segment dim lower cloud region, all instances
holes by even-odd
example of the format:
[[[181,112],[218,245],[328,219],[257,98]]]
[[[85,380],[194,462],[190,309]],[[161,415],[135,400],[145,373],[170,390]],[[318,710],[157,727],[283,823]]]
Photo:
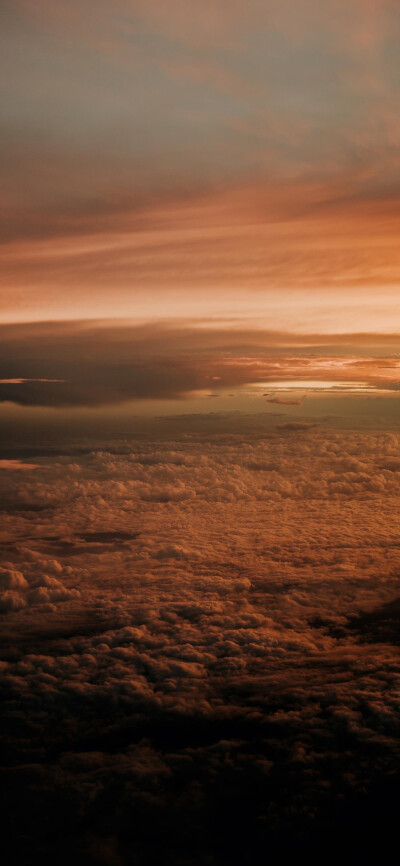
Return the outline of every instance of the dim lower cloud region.
[[[352,862],[390,862],[399,787],[399,515],[400,437],[388,433],[327,431],[315,426],[285,424],[267,434],[181,435],[170,441],[142,439],[104,443],[102,448],[69,448],[70,454],[34,458],[35,469],[2,472],[1,642],[2,735],[5,746],[2,770],[3,805],[17,862],[26,863],[33,849],[44,862],[102,864],[212,864],[276,862],[278,857],[303,853],[314,861],[336,859],[345,843]]]

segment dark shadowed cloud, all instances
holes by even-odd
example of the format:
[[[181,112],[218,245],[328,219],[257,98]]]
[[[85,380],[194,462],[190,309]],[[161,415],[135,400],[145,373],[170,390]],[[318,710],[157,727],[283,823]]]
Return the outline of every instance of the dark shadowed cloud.
[[[398,339],[396,335],[351,334],[327,335],[299,335],[240,326],[237,322],[221,323],[211,322],[157,322],[142,324],[114,322],[55,322],[1,326],[0,371],[0,400],[27,406],[91,406],[121,403],[134,400],[182,398],[193,393],[216,396],[224,389],[252,384],[261,386],[258,395],[262,397],[269,383],[274,393],[267,402],[291,406],[301,405],[301,401],[291,393],[276,393],[277,385],[289,390],[298,387],[316,392],[327,386],[334,390],[348,389],[364,393],[370,388],[395,394],[400,376],[400,363],[397,355]]]

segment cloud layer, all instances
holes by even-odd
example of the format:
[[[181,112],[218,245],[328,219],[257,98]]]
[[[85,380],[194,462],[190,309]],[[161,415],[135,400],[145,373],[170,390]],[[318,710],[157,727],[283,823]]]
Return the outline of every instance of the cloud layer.
[[[399,437],[388,433],[328,432],[311,425],[283,423],[275,432],[205,436],[187,434],[170,441],[142,439],[110,443],[85,454],[78,448],[67,456],[38,458],[36,472],[4,473],[0,480],[6,513],[3,523],[1,583],[3,727],[7,758],[2,770],[7,798],[4,804],[21,858],[32,845],[46,859],[78,857],[86,863],[150,863],[163,856],[166,863],[254,862],[296,851],[317,858],[322,838],[329,838],[336,854],[352,826],[348,844],[386,856],[392,831],[391,802],[398,789],[395,769],[398,753],[398,512]],[[373,810],[375,825],[367,828]]]
[[[395,393],[400,387],[400,363],[397,352],[398,338],[395,334],[302,334],[268,331],[232,323],[181,321],[138,323],[112,321],[27,323],[23,325],[1,325],[0,330],[0,402],[10,402],[26,406],[100,406],[139,400],[183,398],[194,393],[213,396],[246,385],[260,386],[254,393],[272,402],[290,405],[301,405],[298,395],[274,393],[279,387],[289,391],[303,386],[304,390],[318,391],[327,386],[334,390],[368,391],[373,390]],[[272,393],[262,391],[269,386]]]

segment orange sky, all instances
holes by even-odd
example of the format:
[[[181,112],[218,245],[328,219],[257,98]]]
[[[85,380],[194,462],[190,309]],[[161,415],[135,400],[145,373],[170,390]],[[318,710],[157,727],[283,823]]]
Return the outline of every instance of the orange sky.
[[[2,321],[128,317],[137,319],[218,317],[262,322],[265,327],[304,332],[396,331],[399,319],[399,79],[397,57],[400,11],[392,0],[341,0],[289,2],[223,2],[150,4],[131,0],[94,3],[6,1],[3,13],[3,202],[1,214]]]

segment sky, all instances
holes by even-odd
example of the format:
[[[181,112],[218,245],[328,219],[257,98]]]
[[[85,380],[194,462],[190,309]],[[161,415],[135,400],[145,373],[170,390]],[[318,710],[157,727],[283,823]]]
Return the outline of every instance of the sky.
[[[40,322],[65,323],[64,344],[100,322],[99,367],[107,354],[114,376],[121,361],[114,328],[131,326],[133,364],[172,361],[167,332],[186,331],[186,340],[177,338],[175,365],[179,367],[195,332],[196,375],[177,385],[175,371],[165,371],[157,394],[190,396],[209,374],[200,369],[208,350],[207,367],[215,367],[226,349],[236,355],[272,351],[283,332],[289,352],[301,333],[313,350],[350,336],[342,353],[357,358],[360,340],[349,335],[369,334],[373,358],[379,334],[392,356],[399,322],[399,162],[398,151],[400,79],[397,58],[400,18],[398,4],[389,0],[248,2],[190,3],[98,2],[4,2],[1,7],[2,109],[1,309],[0,326],[24,324],[25,358],[17,345],[0,371],[0,380],[37,377],[70,380],[71,369],[57,356],[57,343],[47,366],[36,362]],[[26,392],[35,390],[39,402],[61,404],[68,386],[7,386],[3,381],[0,400],[27,403]],[[87,404],[102,400],[103,384],[93,387]],[[137,327],[146,329],[146,339],[137,346]],[[109,400],[115,404],[122,391],[117,388]],[[175,411],[175,407],[164,403],[160,411]]]
[[[69,0],[3,0],[0,4],[0,698],[0,804],[16,865],[38,860],[44,866],[252,866],[280,862],[393,864],[398,837],[400,694],[399,634],[400,324],[400,66],[398,60],[400,9],[397,0]]]
[[[51,319],[210,317],[248,318],[272,328],[314,332],[392,331],[399,272],[398,231],[399,159],[398,154],[400,77],[397,60],[400,19],[398,4],[389,0],[297,0],[204,3],[84,2],[4,1],[1,8],[2,102],[2,321]]]

